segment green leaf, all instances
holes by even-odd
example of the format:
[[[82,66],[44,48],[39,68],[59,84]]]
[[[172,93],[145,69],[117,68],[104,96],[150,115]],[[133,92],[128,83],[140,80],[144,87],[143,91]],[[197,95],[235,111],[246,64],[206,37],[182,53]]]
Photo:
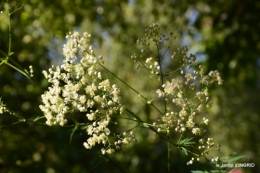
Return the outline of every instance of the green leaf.
[[[70,145],[74,134],[78,127],[78,125],[76,124],[72,131],[71,135],[70,136]]]
[[[238,160],[244,157],[244,155],[239,155],[241,156],[237,156],[229,159],[228,162],[233,162]]]
[[[226,163],[230,163],[238,160],[244,157],[244,155],[236,156],[236,153],[233,153],[227,156],[222,156],[224,157],[220,158],[220,161]]]
[[[229,157],[234,156],[238,153],[235,152],[228,155],[231,156]]]
[[[185,139],[184,139],[179,142],[180,144],[184,144],[184,143],[188,142],[194,138],[187,138]]]
[[[40,119],[45,118],[45,116],[39,116],[33,120],[34,122],[39,120]]]
[[[186,155],[188,155],[188,153],[186,149],[182,147],[181,146],[181,151]]]
[[[87,128],[90,124],[91,123],[82,123],[79,125],[82,125],[81,129],[83,130]]]
[[[190,145],[195,144],[195,142],[189,142],[194,138],[187,138],[182,140],[178,143],[181,145],[188,146],[192,146]]]

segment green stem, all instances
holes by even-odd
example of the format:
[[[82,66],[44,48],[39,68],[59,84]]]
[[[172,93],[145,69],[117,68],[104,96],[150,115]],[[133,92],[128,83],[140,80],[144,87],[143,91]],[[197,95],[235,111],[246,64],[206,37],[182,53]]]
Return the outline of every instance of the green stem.
[[[164,83],[164,78],[161,61],[162,59],[160,55],[160,49],[158,44],[156,42],[157,53],[158,58],[157,58],[160,69],[160,71],[161,85],[165,84]],[[170,172],[170,154],[171,150],[170,146],[171,147],[169,142],[170,138],[170,130],[167,130],[167,139],[168,137],[167,146],[167,159],[168,163],[167,161],[168,172]],[[164,108],[166,114],[167,111],[167,105],[166,96],[164,96]]]
[[[0,49],[0,53],[2,53],[5,57],[9,56],[1,50]],[[1,59],[3,62],[2,58]],[[4,58],[4,60],[5,60],[5,59]]]
[[[40,119],[45,118],[45,116],[39,116],[32,121],[35,122],[39,120]]]
[[[24,121],[20,119],[19,121],[9,124],[5,125],[0,125],[0,128],[5,127],[11,126],[16,124],[24,122]]]
[[[1,60],[3,62],[0,63],[0,67],[1,65],[6,63],[6,60]]]
[[[168,137],[163,135],[160,133],[155,129],[151,126],[149,124],[149,129],[156,133],[157,134],[161,137],[165,139],[167,141],[169,141],[169,143],[177,147],[181,147],[179,145],[174,143],[168,139]],[[126,111],[136,118],[138,121],[139,122],[143,124],[146,123],[142,120],[136,115],[131,111],[128,109],[126,109]]]
[[[178,141],[178,143],[179,143],[182,137],[183,133],[184,132],[182,132],[180,137]]]
[[[12,43],[11,28],[11,14],[22,7],[18,8],[17,8],[12,12],[11,13],[9,9],[10,7],[7,8],[8,16],[8,32],[9,36],[8,43],[8,52],[7,54],[2,51],[0,51],[4,56],[5,54],[5,58],[0,60],[2,60],[2,63],[1,61],[0,65],[5,64],[6,64],[12,68],[19,72],[25,76],[29,79],[30,79],[30,78],[27,72],[20,69],[23,69],[20,67],[19,69],[19,65],[17,65],[17,64],[14,60],[10,58],[13,53],[14,52],[11,52]],[[9,57],[10,59],[16,66],[12,65],[13,64],[8,63]],[[7,0],[7,4],[9,5],[9,1]]]
[[[12,41],[11,36],[11,21],[10,17],[11,15],[9,11],[9,8],[8,11],[8,17],[9,23],[8,21],[9,34],[9,38],[8,51],[8,55],[9,57],[12,53],[11,52],[11,39]]]
[[[104,69],[115,77],[121,82],[131,89],[133,91],[136,93],[147,102],[147,98],[145,97],[140,93],[124,81],[120,78],[114,73],[112,72],[104,66],[102,64],[98,64],[103,68],[104,68]],[[162,116],[164,114],[152,103],[149,104],[156,109]]]
[[[170,144],[176,147],[181,148],[179,147],[185,148],[187,152],[192,154],[198,157],[199,155],[189,150],[183,146],[182,146],[178,144],[176,144],[171,141],[170,140],[168,136],[165,136],[160,133],[155,129],[151,126],[150,125],[148,126],[150,130],[151,130],[164,139],[168,142],[168,146],[170,149]],[[136,118],[138,121],[139,122],[143,124],[146,123],[144,124],[149,125],[142,120],[136,115],[131,111],[128,109],[126,109],[126,111]]]
[[[25,76],[29,79],[31,78],[27,75],[29,74],[25,74],[27,73],[21,70],[15,66],[14,66],[11,64],[7,62],[6,63],[7,65],[19,72]]]
[[[6,107],[7,112],[9,112],[9,114],[14,116],[17,117],[20,121],[25,122],[26,120],[26,119],[22,117],[22,116],[17,113],[16,113],[13,111],[12,111]]]
[[[167,145],[168,159],[168,172],[170,172],[170,155],[171,150],[170,146],[171,148],[169,141],[167,141]],[[170,131],[167,131],[167,136],[169,140],[170,138]]]

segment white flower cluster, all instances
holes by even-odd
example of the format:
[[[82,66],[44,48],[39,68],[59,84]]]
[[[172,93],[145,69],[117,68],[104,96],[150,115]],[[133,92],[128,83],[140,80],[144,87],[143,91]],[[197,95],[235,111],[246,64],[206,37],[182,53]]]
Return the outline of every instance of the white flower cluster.
[[[159,74],[160,70],[160,67],[158,62],[152,59],[154,58],[150,57],[146,59],[145,64],[146,68],[148,68],[151,72],[153,74]]]
[[[223,82],[218,71],[211,71],[205,76],[203,66],[199,66],[199,70],[195,70],[191,73],[191,66],[197,58],[192,54],[188,55],[188,50],[187,46],[178,48],[172,54],[170,51],[170,46],[171,42],[174,38],[172,33],[166,34],[160,34],[160,27],[155,23],[146,29],[144,37],[137,40],[137,43],[143,45],[139,55],[130,56],[134,61],[139,63],[137,67],[142,66],[153,74],[158,75],[161,82],[161,88],[156,90],[156,92],[160,98],[159,100],[164,102],[164,113],[160,113],[156,122],[154,122],[152,126],[156,128],[158,132],[164,132],[168,133],[172,130],[182,134],[187,131],[196,136],[204,136],[205,126],[209,124],[209,121],[206,117],[200,116],[205,109],[211,107],[211,105],[208,88],[213,82],[217,82],[220,86]],[[162,69],[163,58],[165,57],[166,52],[170,53],[172,61],[176,69],[169,71]],[[210,137],[205,150],[200,152],[206,154],[209,148],[215,146]],[[169,80],[169,74],[180,71],[179,76]],[[192,164],[195,160],[193,157],[187,164]],[[198,162],[199,157],[196,159]]]
[[[139,57],[135,56],[137,55],[132,55],[131,58],[132,60],[133,58],[134,62],[141,61],[139,62],[143,65],[142,66],[148,70],[153,74],[159,75],[160,73],[160,66],[158,62],[156,61],[154,57],[150,57],[146,58],[144,62],[143,63],[142,57],[143,57],[142,55]],[[141,53],[143,53],[144,50],[142,48]],[[138,63],[137,69],[140,65]]]
[[[122,135],[118,136],[119,139],[118,140],[114,142],[114,145],[116,150],[120,150],[120,145],[124,144],[125,145],[129,144],[131,142],[135,142],[137,141],[133,132],[131,130],[130,132],[126,133],[128,132],[124,132]],[[114,152],[115,150],[111,148],[106,149],[104,148],[101,149],[102,154],[110,154]],[[86,143],[83,144],[86,145]]]
[[[158,128],[158,131],[166,131],[174,127],[176,132],[183,133],[188,129],[193,134],[197,136],[202,136],[202,132],[204,131],[204,126],[209,124],[209,120],[204,117],[201,118],[197,116],[202,113],[205,109],[211,106],[208,90],[209,85],[216,81],[219,85],[223,82],[218,72],[217,71],[209,72],[208,76],[204,74],[203,66],[199,66],[199,71],[195,71],[192,73],[187,72],[185,75],[183,71],[181,71],[184,77],[182,78],[175,78],[170,81],[166,81],[162,86],[162,90],[158,88],[157,93],[159,97],[163,97],[167,99],[172,98],[172,103],[176,106],[172,106],[176,111],[172,111],[168,108],[169,112],[168,112],[158,120],[158,122],[154,123],[154,126]],[[207,154],[210,149],[215,146],[212,138],[208,138],[206,143],[204,139],[199,140],[200,145],[198,147],[202,154]],[[194,160],[190,160],[187,164],[192,164]],[[200,119],[200,123],[196,121]]]
[[[222,79],[217,71],[211,72],[207,75],[204,75],[203,66],[200,66],[200,70],[193,73],[186,73],[183,78],[175,78],[170,81],[166,81],[162,86],[163,90],[159,89],[157,91],[158,96],[167,98],[172,97],[172,102],[181,109],[178,111],[174,111],[166,113],[166,115],[161,118],[161,125],[157,123],[160,129],[163,127],[168,129],[174,127],[175,127],[175,130],[181,133],[185,131],[188,127],[194,135],[200,135],[203,129],[198,126],[202,124],[208,125],[209,120],[203,116],[202,123],[196,123],[194,120],[195,116],[199,115],[205,108],[209,108],[210,106],[208,87],[212,82],[217,81],[219,85],[222,83]],[[197,83],[200,83],[199,87]],[[199,88],[202,87],[202,89]]]
[[[100,72],[98,69],[98,65],[104,63],[101,56],[97,58],[94,54],[92,47],[89,43],[90,34],[84,33],[82,38],[78,32],[69,33],[67,37],[68,40],[63,49],[63,54],[65,57],[61,66],[52,66],[48,71],[42,71],[45,77],[51,85],[48,89],[42,96],[42,100],[43,104],[39,106],[47,119],[46,124],[51,125],[49,126],[58,124],[62,126],[68,122],[67,117],[72,117],[75,112],[86,112],[86,121],[91,122],[86,129],[88,135],[90,136],[84,144],[85,148],[90,149],[96,144],[102,143],[103,145],[109,145],[108,136],[110,133],[108,126],[111,120],[111,115],[116,114],[122,114],[123,106],[119,103],[120,95],[120,89],[115,85],[111,85],[108,79],[103,80]],[[108,147],[110,153],[111,149]]]

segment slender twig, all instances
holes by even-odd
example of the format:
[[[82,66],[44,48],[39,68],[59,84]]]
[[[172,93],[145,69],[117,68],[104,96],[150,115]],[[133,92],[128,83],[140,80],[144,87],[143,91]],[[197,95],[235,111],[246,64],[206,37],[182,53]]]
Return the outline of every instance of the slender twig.
[[[25,76],[29,79],[31,78],[27,75],[29,74],[26,74],[26,72],[21,70],[15,66],[14,66],[11,64],[7,62],[6,63],[7,65],[19,72]]]
[[[27,71],[23,70],[22,69],[19,64],[14,61],[14,60],[10,58],[13,53],[11,50],[12,50],[12,40],[11,29],[12,31],[11,26],[11,17],[12,13],[13,13],[18,10],[22,8],[22,4],[20,8],[16,7],[16,9],[14,11],[10,12],[9,1],[7,0],[8,7],[5,9],[7,9],[8,21],[8,36],[9,34],[8,43],[8,50],[7,54],[2,51],[0,51],[5,57],[6,58],[1,59],[2,63],[1,61],[0,65],[5,64],[9,66],[19,72],[25,76],[29,79],[31,79],[30,76],[29,76]],[[14,63],[12,64],[16,64],[14,65],[13,65],[7,61],[9,61],[9,59]]]
[[[160,47],[158,43],[156,41],[155,45],[156,43],[157,53],[157,60],[160,68],[160,72],[161,86],[164,84],[164,78],[162,66],[162,59],[160,53]],[[167,159],[168,163],[167,161],[168,172],[170,172],[170,153],[171,149],[169,140],[167,142]],[[167,105],[166,96],[164,96],[164,110],[166,114],[167,111]],[[170,137],[170,130],[167,130],[167,138],[169,139]]]
[[[11,126],[17,124],[25,122],[24,121],[20,119],[18,121],[10,124],[0,125],[0,128]]]
[[[1,53],[6,57],[8,56],[6,53],[1,50],[0,49],[0,53]],[[3,59],[4,61],[5,59],[5,58]],[[2,58],[0,59],[2,60]]]
[[[147,101],[147,98],[145,97],[135,89],[128,84],[120,78],[114,73],[101,64],[99,64],[99,65],[115,77],[121,82],[131,89],[133,91],[139,95],[137,96],[139,96],[145,100]],[[164,114],[152,103],[149,104],[156,109],[162,116]]]
[[[149,124],[149,129],[156,133],[157,134],[161,137],[170,142],[170,144],[171,144],[177,147],[181,147],[177,144],[176,144],[169,140],[169,138],[165,136],[160,133],[155,129],[151,126]],[[127,109],[126,110],[126,111],[137,119],[139,123],[143,124],[146,123],[131,111],[132,110]]]
[[[12,42],[11,33],[11,18],[10,20],[11,14],[9,10],[9,6],[7,9],[8,15],[8,19],[9,23],[8,21],[9,35],[8,50],[8,57],[12,55],[11,48],[11,40]],[[9,4],[8,0],[7,3]]]

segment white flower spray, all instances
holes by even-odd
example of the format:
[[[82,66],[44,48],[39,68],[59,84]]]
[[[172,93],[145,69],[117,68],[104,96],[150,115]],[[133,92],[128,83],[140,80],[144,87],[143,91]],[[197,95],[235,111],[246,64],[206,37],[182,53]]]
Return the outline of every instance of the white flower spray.
[[[114,135],[113,142],[110,140],[111,132],[109,128],[112,116],[117,116],[122,114],[125,108],[120,104],[120,90],[115,84],[111,84],[108,79],[103,79],[99,66],[108,71],[103,65],[104,62],[101,56],[96,57],[91,45],[89,44],[90,34],[84,33],[82,38],[78,32],[69,33],[67,37],[68,41],[64,46],[63,50],[64,58],[62,65],[58,66],[53,66],[47,71],[42,71],[45,77],[51,85],[48,89],[42,96],[43,105],[39,105],[47,120],[46,122],[49,126],[56,125],[65,125],[69,118],[77,124],[74,117],[75,113],[82,112],[86,114],[86,122],[79,122],[85,126],[88,139],[83,144],[86,149],[92,149],[96,144],[100,144],[104,146],[100,151],[104,154],[111,154],[123,144],[128,144],[132,141],[136,141],[134,134],[132,129],[119,135]],[[167,72],[163,70],[162,62],[165,56],[160,54],[160,50],[169,40],[173,39],[173,34],[165,35],[160,35],[160,27],[156,24],[152,24],[145,32],[145,37],[136,41],[144,47],[141,51],[141,56],[133,55],[131,57],[134,61],[149,71],[152,75],[159,76],[161,87],[154,91],[158,94],[158,102],[162,101],[164,107],[164,111],[159,110],[152,101],[148,103],[158,110],[160,115],[156,122],[144,122],[134,113],[127,109],[127,112],[137,118],[137,127],[140,127],[140,123],[154,131],[158,134],[163,137],[161,134],[166,133],[168,142],[168,150],[171,143],[184,151],[192,153],[196,158],[192,157],[187,164],[191,164],[195,161],[199,161],[202,156],[208,155],[209,151],[214,147],[218,148],[214,143],[212,138],[209,138],[204,134],[205,126],[209,124],[209,120],[203,116],[203,111],[211,107],[211,103],[208,90],[209,86],[214,82],[222,84],[222,80],[218,71],[212,71],[204,75],[204,69],[202,65],[198,69],[191,72],[190,67],[195,60],[195,56],[191,54],[187,56],[188,47],[179,48],[169,56],[173,59],[180,58],[177,62],[178,68],[171,72]],[[180,135],[179,141],[176,143],[170,142],[172,133],[176,133]],[[116,76],[120,81],[124,83],[131,89],[137,93],[134,89]],[[195,137],[187,138],[184,132],[194,136]],[[187,150],[193,144],[193,150],[196,146],[196,151]],[[171,78],[170,73],[178,73],[178,75]],[[151,56],[147,56],[143,52],[147,52]],[[151,45],[156,48],[152,50]],[[167,159],[170,161],[169,154]],[[154,53],[153,50],[158,52]],[[142,98],[146,99],[143,95]]]
[[[88,33],[84,33],[82,38],[78,32],[74,32],[67,35],[68,42],[64,45],[63,52],[64,57],[65,57],[61,66],[52,66],[48,71],[42,71],[45,77],[51,85],[48,89],[42,96],[43,103],[40,107],[44,114],[47,120],[46,122],[49,126],[56,125],[65,125],[68,121],[68,117],[72,117],[75,112],[85,112],[86,114],[87,122],[91,122],[86,129],[87,134],[90,136],[84,144],[85,148],[90,149],[97,144],[103,144],[105,148],[102,148],[102,153],[112,153],[114,150],[111,146],[108,136],[110,135],[110,130],[108,126],[111,120],[111,116],[115,114],[122,114],[124,108],[120,103],[120,89],[115,85],[110,83],[109,79],[102,79],[101,73],[98,69],[98,65],[103,63],[102,56],[96,57],[92,48],[89,43],[90,36]]]
[[[205,125],[209,125],[209,120],[205,117],[203,117],[203,113],[206,109],[211,107],[210,97],[208,91],[209,86],[216,81],[220,86],[223,82],[218,71],[212,71],[207,74],[204,73],[204,68],[201,64],[198,70],[192,70],[192,65],[196,59],[194,54],[187,55],[188,49],[186,46],[179,48],[169,56],[176,62],[177,70],[167,71],[162,70],[162,64],[165,57],[165,52],[169,50],[171,41],[174,37],[172,33],[166,34],[161,34],[159,25],[155,23],[146,29],[144,37],[138,39],[137,43],[142,45],[140,55],[134,55],[131,57],[138,65],[137,67],[141,66],[148,70],[153,75],[159,76],[159,81],[161,81],[161,88],[157,89],[156,92],[160,101],[164,102],[165,106],[165,110],[161,114],[156,122],[153,122],[151,127],[155,128],[160,133],[166,133],[169,138],[170,138],[169,134],[174,132],[174,131],[180,134],[180,138],[177,144],[181,149],[185,145],[179,141],[186,141],[188,145],[192,144],[196,145],[197,149],[200,152],[192,153],[197,157],[197,161],[203,155],[207,155],[208,153],[215,145],[212,138],[208,138],[207,142],[204,143],[206,137],[204,133],[205,129]],[[184,133],[188,133],[194,137],[185,139]],[[197,139],[201,139],[199,143],[198,141],[188,143],[192,138]],[[193,158],[187,164],[192,164],[195,158]],[[172,79],[170,74],[174,74],[178,73]]]

